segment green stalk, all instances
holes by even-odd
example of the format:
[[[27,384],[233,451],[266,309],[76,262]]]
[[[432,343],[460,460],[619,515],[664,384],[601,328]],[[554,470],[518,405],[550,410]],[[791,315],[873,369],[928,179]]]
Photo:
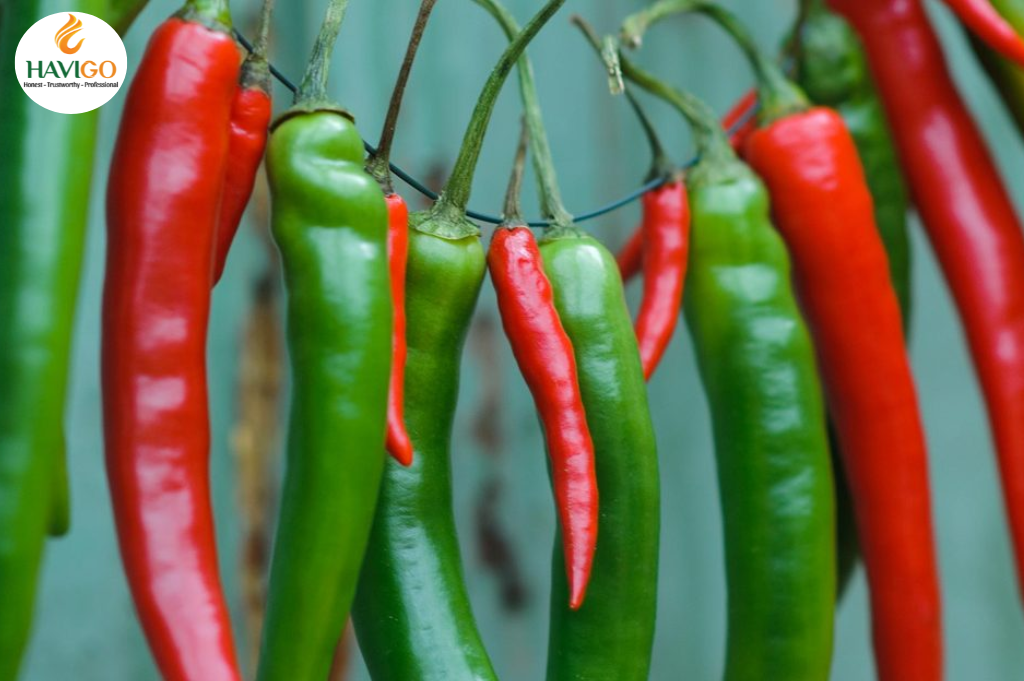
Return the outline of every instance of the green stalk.
[[[507,47],[483,87],[464,137],[463,143],[451,174],[438,200],[427,213],[410,216],[413,228],[445,238],[458,239],[479,234],[479,229],[464,216],[471,194],[474,173],[497,97],[507,77],[530,41],[565,2],[565,0],[549,0]]]
[[[525,52],[519,59],[518,67],[520,91],[526,123],[529,130],[530,144],[534,168],[536,172],[543,216],[551,221],[551,227],[570,227],[573,222],[572,217],[566,209],[559,188],[549,141],[547,136],[537,93],[532,64]],[[509,11],[496,0],[474,0],[496,19],[509,40],[513,40],[520,30],[516,21]]]
[[[632,89],[624,87],[623,91],[643,130],[652,155],[651,165],[646,178],[648,182],[658,178],[668,178],[678,174],[679,170],[669,157],[651,120],[643,108]]]
[[[524,119],[521,125],[521,131],[504,203],[502,226],[509,227],[522,226],[525,222],[522,216],[521,203],[521,191],[529,138],[529,129]]]
[[[420,7],[394,89],[392,93],[379,142],[375,152],[369,158],[366,167],[367,172],[377,180],[386,195],[390,195],[394,193],[389,164],[390,156],[404,93],[421,40],[431,13],[437,0],[423,0]]]
[[[696,12],[708,16],[726,31],[743,51],[755,73],[761,105],[758,119],[766,124],[792,114],[807,110],[810,105],[802,91],[786,77],[775,61],[759,49],[750,33],[734,14],[714,3],[706,0],[661,0],[627,18],[622,24],[621,37],[624,44],[635,47],[641,44],[643,35],[650,26],[674,14]]]
[[[240,78],[240,82],[243,88],[257,88],[269,94],[271,90],[271,77],[267,55],[270,27],[274,4],[274,0],[263,0],[256,39],[253,44],[253,50],[246,58],[243,64]]]
[[[348,0],[330,0],[320,31],[316,39],[310,59],[295,99],[295,106],[306,109],[325,108],[334,108],[327,96],[327,80],[332,55],[348,4]]]
[[[187,0],[184,6],[177,15],[183,19],[203,24],[210,27],[225,31],[230,31],[232,26],[228,0]],[[121,3],[126,5],[126,22],[135,16],[132,12],[136,13],[141,9],[141,5],[135,6],[131,3]]]
[[[689,173],[689,184],[716,179],[735,172],[737,158],[714,112],[706,103],[689,93],[670,86],[636,65],[619,51],[613,64],[609,64],[601,42],[593,28],[579,16],[574,16],[572,21],[580,29],[591,45],[609,68],[621,69],[622,75],[643,89],[664,100],[679,112],[689,122],[699,157],[698,163]]]

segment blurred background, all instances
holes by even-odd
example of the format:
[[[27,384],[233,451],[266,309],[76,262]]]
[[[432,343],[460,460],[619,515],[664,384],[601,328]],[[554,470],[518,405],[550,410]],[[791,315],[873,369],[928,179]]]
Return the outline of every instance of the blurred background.
[[[546,654],[550,552],[555,523],[542,443],[532,404],[501,331],[489,285],[485,285],[466,349],[462,390],[453,448],[455,502],[469,590],[482,633],[500,677],[512,681],[542,678]],[[1024,620],[1015,585],[994,460],[981,401],[952,304],[916,220],[914,227],[914,303],[911,350],[928,437],[944,600],[948,679],[1020,679],[1024,668]],[[263,565],[268,555],[280,472],[287,376],[280,336],[281,291],[273,247],[267,242],[267,193],[262,180],[214,300],[209,347],[210,387],[214,441],[211,464],[221,566],[241,655],[251,673],[257,631]],[[34,637],[23,668],[25,681],[144,681],[158,678],[133,610],[118,555],[103,466],[99,374],[99,318],[105,242],[103,208],[107,166],[124,96],[122,92],[102,112],[87,254],[79,304],[67,427],[74,512],[72,533],[47,548]],[[651,679],[720,679],[724,657],[725,587],[716,477],[708,416],[684,325],[649,388],[663,474],[659,622]],[[530,48],[568,208],[583,213],[639,186],[649,161],[646,143],[625,101],[608,96],[603,71],[567,19],[575,11],[609,31],[642,0],[570,1]],[[444,180],[481,85],[506,42],[492,20],[469,0],[440,1],[411,78],[393,160],[435,187]],[[331,73],[331,90],[355,115],[365,137],[375,141],[418,3],[413,0],[352,0]],[[684,17],[652,31],[640,60],[668,80],[692,90],[723,112],[753,81],[737,49],[708,20]],[[953,70],[1024,215],[1024,147],[953,20],[935,0],[926,0],[942,36]],[[478,171],[472,207],[498,214],[518,130],[519,99],[514,83],[502,95]],[[863,574],[859,571],[838,612],[833,679],[859,681],[874,678]],[[279,0],[272,35],[272,61],[297,81],[326,4],[321,0]],[[793,0],[723,1],[741,14],[765,49],[774,50],[795,15]],[[130,68],[136,66],[152,29],[177,8],[177,0],[153,0],[126,37]],[[649,109],[678,162],[692,155],[685,127],[674,112],[652,101]],[[612,248],[622,243],[639,215],[635,204],[586,225]],[[340,650],[337,679],[368,679],[351,635]],[[258,0],[233,0],[235,25],[252,34]],[[522,21],[539,6],[538,0],[507,0]],[[276,86],[277,109],[291,103],[288,91]],[[398,186],[414,206],[425,205],[401,182]],[[528,214],[538,212],[528,186]]]

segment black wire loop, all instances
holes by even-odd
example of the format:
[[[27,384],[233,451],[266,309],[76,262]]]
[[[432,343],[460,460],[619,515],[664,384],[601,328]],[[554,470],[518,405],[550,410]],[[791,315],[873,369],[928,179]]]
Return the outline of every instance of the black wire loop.
[[[573,216],[574,222],[579,223],[589,221],[615,211],[635,201],[648,192],[665,184],[671,178],[665,177],[652,179],[626,195],[603,206]],[[395,164],[388,162],[392,173],[412,188],[432,201],[438,200],[438,194],[427,187],[423,183]],[[496,225],[503,223],[500,217],[470,209],[465,212],[469,218]],[[270,62],[269,69],[272,75],[292,93],[296,93],[299,88],[285,75]],[[756,104],[734,123],[727,132],[731,134],[743,127],[757,113],[758,105]],[[234,35],[243,47],[249,52],[253,52],[253,45],[235,28]],[[545,219],[537,219],[526,222],[529,226],[541,228],[549,225],[550,221]],[[695,156],[683,165],[684,169],[692,167],[700,160]],[[363,141],[367,153],[373,154],[376,150],[369,142]]]

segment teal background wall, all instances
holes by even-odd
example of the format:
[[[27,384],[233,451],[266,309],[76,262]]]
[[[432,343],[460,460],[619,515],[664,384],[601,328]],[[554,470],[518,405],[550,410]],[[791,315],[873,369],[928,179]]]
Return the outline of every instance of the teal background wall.
[[[454,446],[455,498],[470,592],[486,643],[503,680],[537,679],[542,677],[546,645],[549,556],[554,520],[540,435],[526,390],[499,329],[491,291],[485,286],[464,361],[465,375]],[[916,221],[912,356],[928,433],[945,609],[948,679],[994,681],[1024,678],[1024,623],[1015,587],[992,450],[980,399],[950,299]],[[23,670],[26,681],[140,681],[158,678],[137,623],[119,561],[103,470],[98,372],[100,296],[104,255],[103,195],[111,149],[124,93],[104,108],[95,177],[88,250],[81,290],[67,426],[75,514],[72,534],[48,548],[34,639]],[[725,592],[716,481],[707,412],[685,333],[679,333],[650,389],[662,463],[663,523],[659,621],[652,680],[715,679],[721,675],[724,648]],[[587,209],[637,186],[649,161],[643,139],[624,102],[611,99],[591,53],[567,22],[569,12],[580,12],[608,31],[641,0],[571,1],[531,49],[569,209]],[[444,176],[488,68],[505,42],[484,13],[468,0],[440,0],[414,73],[397,141],[395,159],[419,176]],[[250,217],[215,294],[209,348],[214,446],[211,458],[222,570],[241,643],[239,514],[229,430],[236,415],[239,344],[254,281],[266,267],[266,253],[257,234],[266,227]],[[375,138],[417,4],[414,0],[353,0],[334,61],[331,89],[355,113],[366,136]],[[713,26],[699,19],[686,19],[654,31],[641,57],[661,74],[703,96],[721,112],[752,83],[739,54]],[[930,1],[959,84],[986,134],[1019,205],[1024,208],[1024,147],[945,9]],[[860,572],[839,611],[833,678],[848,681],[873,679],[864,582]],[[497,213],[517,130],[518,104],[514,88],[505,89],[480,166],[473,206]],[[284,71],[298,78],[325,3],[279,0],[272,57]],[[767,48],[774,48],[794,13],[793,0],[731,1]],[[503,578],[485,564],[481,551],[479,502],[485,480],[501,485],[490,497],[496,514],[490,529],[508,539],[514,560]],[[173,1],[153,0],[126,39],[130,63],[136,65],[152,28],[176,8]],[[612,247],[620,244],[638,216],[635,204],[589,226]],[[671,111],[652,104],[657,124],[680,160],[691,153],[684,127]],[[509,609],[501,596],[511,574],[524,595],[520,607]],[[232,2],[238,25],[251,27],[256,1]],[[509,3],[522,19],[540,0],[517,0]],[[360,660],[353,660],[351,679],[367,679]],[[491,427],[493,437],[480,437],[482,423]],[[280,86],[275,93],[283,105],[288,95]]]

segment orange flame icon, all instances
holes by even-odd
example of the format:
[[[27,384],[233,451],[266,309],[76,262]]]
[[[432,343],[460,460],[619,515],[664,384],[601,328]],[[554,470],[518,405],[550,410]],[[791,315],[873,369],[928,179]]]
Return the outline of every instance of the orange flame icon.
[[[82,30],[83,24],[81,20],[69,13],[69,20],[56,34],[54,40],[57,45],[62,52],[69,55],[75,53],[81,48],[84,38],[80,38],[77,44],[73,47],[70,46],[70,41],[78,32]]]

